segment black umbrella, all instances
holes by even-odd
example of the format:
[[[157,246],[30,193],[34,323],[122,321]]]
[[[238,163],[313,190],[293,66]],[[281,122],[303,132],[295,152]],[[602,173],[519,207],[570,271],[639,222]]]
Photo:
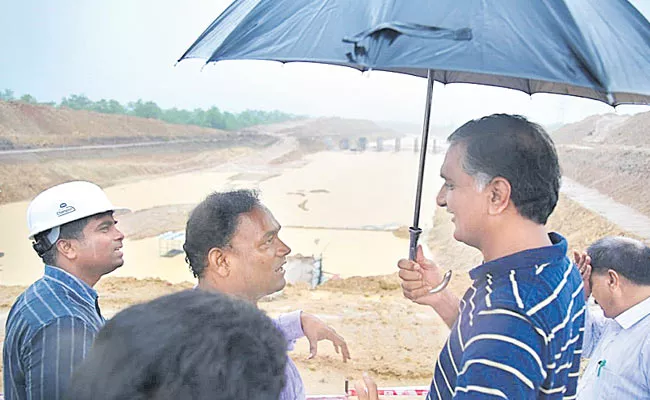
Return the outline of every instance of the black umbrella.
[[[363,71],[373,69],[427,77],[428,83],[413,224],[410,228],[410,258],[414,260],[417,241],[421,231],[419,224],[421,197],[429,127],[433,81],[472,83],[515,89],[531,94],[540,92],[563,94],[600,100],[614,106],[621,104],[650,104],[650,24],[627,0],[548,0],[542,1],[494,0],[236,0],[213,22],[180,59],[201,58],[211,62],[226,60],[272,60],[282,62],[313,62],[352,67]],[[451,272],[447,272],[444,281],[431,292],[441,291],[450,280]]]

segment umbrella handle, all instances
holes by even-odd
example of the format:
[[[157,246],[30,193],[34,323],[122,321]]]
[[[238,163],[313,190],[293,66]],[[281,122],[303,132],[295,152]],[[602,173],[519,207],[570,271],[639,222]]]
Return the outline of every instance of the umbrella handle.
[[[409,254],[409,260],[415,261],[416,258],[417,244],[419,237],[422,232],[421,228],[414,227],[410,227],[409,230],[410,237]],[[451,279],[452,275],[452,271],[450,270],[445,273],[440,284],[433,288],[428,293],[433,294],[440,292],[445,289],[448,285]]]
[[[434,294],[439,292],[445,289],[448,285],[451,279],[452,275],[452,271],[448,270],[443,277],[443,279],[439,285],[435,287],[430,290],[429,291],[430,294]]]
[[[420,236],[422,232],[422,229],[415,227],[409,227],[410,240],[409,251],[409,258],[411,261],[415,261],[416,259],[417,244]]]

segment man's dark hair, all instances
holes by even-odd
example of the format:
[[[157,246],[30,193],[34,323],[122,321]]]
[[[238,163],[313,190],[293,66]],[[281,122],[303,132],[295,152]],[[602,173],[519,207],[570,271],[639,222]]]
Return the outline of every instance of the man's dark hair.
[[[134,306],[120,312],[101,329],[88,355],[73,375],[67,400],[96,400],[170,400],[175,399],[220,400],[246,399],[251,400],[277,400],[285,383],[286,341],[274,324],[264,313],[248,303],[218,293],[190,290],[162,297],[147,303]]]
[[[542,127],[519,115],[495,114],[467,122],[450,135],[448,140],[451,145],[462,144],[466,145],[463,166],[464,171],[475,179],[480,186],[484,187],[496,177],[503,177],[511,184],[511,199],[520,215],[539,224],[545,224],[557,204],[561,175],[558,158],[553,141]]]
[[[605,237],[595,242],[586,250],[591,259],[591,264],[593,273],[600,274],[606,273],[608,269],[612,269],[632,282],[638,285],[650,285],[650,247],[636,240],[623,237]]]
[[[228,192],[215,192],[211,194],[197,206],[191,213],[186,226],[186,236],[183,248],[186,254],[186,260],[193,274],[197,278],[201,276],[207,264],[207,258],[209,251],[213,248],[221,248],[229,244],[237,228],[240,215],[252,211],[254,207],[261,207],[257,192],[249,190],[239,190]]]
[[[83,231],[89,222],[93,219],[102,217],[106,215],[111,215],[114,211],[107,211],[107,212],[96,214],[69,222],[60,226],[60,232],[57,240],[64,239],[72,239],[81,240],[84,238]],[[57,257],[56,240],[55,243],[50,243],[50,248],[46,251],[40,254],[39,255],[45,264],[53,266],[57,266]],[[51,230],[46,231],[35,235],[34,240],[38,242],[48,241],[47,236]]]

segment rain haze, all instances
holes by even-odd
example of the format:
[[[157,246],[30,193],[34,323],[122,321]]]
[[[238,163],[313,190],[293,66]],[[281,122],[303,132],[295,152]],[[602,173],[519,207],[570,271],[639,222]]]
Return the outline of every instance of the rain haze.
[[[345,339],[353,359],[347,363],[331,343],[320,344],[316,358],[306,336],[298,339],[289,355],[299,372],[307,399],[322,398],[352,399],[342,394],[347,381],[369,371],[381,387],[397,387],[407,400],[425,397],[442,351],[461,347],[450,342],[447,317],[410,300],[408,287],[414,284],[398,272],[411,249],[410,227],[420,228],[423,255],[451,273],[452,279],[416,282],[454,294],[446,299],[469,297],[470,308],[450,303],[444,308],[470,314],[458,318],[460,328],[478,321],[495,287],[492,275],[474,281],[468,271],[483,268],[486,256],[536,248],[505,259],[532,262],[511,267],[534,269],[537,283],[517,285],[514,269],[493,259],[495,282],[521,301],[536,298],[567,302],[530,318],[521,307],[521,319],[537,323],[558,311],[582,309],[580,279],[569,275],[571,265],[532,261],[550,247],[538,224],[519,216],[514,194],[541,219],[554,208],[543,229],[566,237],[554,247],[582,250],[603,236],[626,236],[650,244],[650,106],[612,106],[593,100],[467,84],[434,84],[431,120],[433,136],[426,146],[421,137],[427,79],[398,74],[314,64],[261,61],[229,61],[209,64],[197,59],[176,62],[232,0],[3,0],[0,11],[0,341],[2,355],[45,354],[16,344],[16,339],[42,346],[14,329],[20,293],[38,296],[47,310],[79,296],[53,297],[54,280],[43,279],[44,261],[53,264],[46,274],[62,269],[82,280],[88,271],[99,296],[87,311],[109,319],[131,306],[194,287],[218,291],[253,301],[272,318],[291,313],[298,334],[315,315]],[[511,54],[539,57],[505,57],[507,66],[545,65],[548,57],[559,72],[589,71],[600,82],[616,82],[614,75],[630,78],[624,94],[645,96],[650,93],[649,25],[624,6],[621,15],[610,11],[624,0],[565,0],[599,14],[564,13],[575,21],[580,14],[598,39],[589,43],[599,55],[616,55],[601,76],[581,47],[553,47],[577,31],[562,29],[546,4],[562,0],[468,0],[468,4],[499,6],[517,13],[515,33],[527,50]],[[51,260],[38,255],[63,222],[54,215],[88,199],[85,192],[48,203],[47,213],[29,204],[39,193],[56,185],[78,179],[99,185],[113,205],[131,210],[113,214],[119,223],[108,246],[107,234],[83,228],[83,254],[59,262],[63,240],[54,241]],[[442,137],[469,120],[495,113],[521,114],[547,127],[556,146],[553,153],[536,129],[492,144],[484,164],[496,184],[472,185],[459,145],[450,153]],[[241,272],[221,275],[218,265],[195,265],[209,256],[186,244],[209,239],[213,232],[187,228],[190,212],[212,192],[227,192],[239,189],[257,190],[265,210],[251,210],[246,224],[222,221],[228,213],[236,222],[243,218],[208,201],[203,226],[233,226],[227,258]],[[563,351],[554,356],[561,340],[533,355],[557,387],[533,386],[564,397],[577,378],[576,349],[584,337],[570,333]],[[13,378],[0,380],[0,400],[26,381],[61,390],[68,376],[58,365],[73,365],[52,357],[30,363],[42,369],[17,375],[12,365],[2,362],[0,372]],[[139,373],[120,367],[123,374],[92,373],[93,380],[124,376],[128,382],[109,385],[127,389],[147,369],[146,351],[126,354]],[[199,331],[181,347],[175,338],[170,347],[208,356],[210,365],[239,357],[214,357],[191,344],[203,337]],[[281,239],[287,246],[268,247],[268,210],[283,228],[271,237]],[[388,0],[340,0],[340,4],[359,6],[371,15]],[[58,344],[85,344],[88,338],[84,327],[84,341],[50,341],[61,354],[88,355],[86,348],[69,351]],[[159,349],[167,334],[137,335],[145,340],[143,348]],[[265,252],[238,246],[263,231]],[[455,0],[445,2],[461,17],[485,18],[487,13],[470,13]],[[531,354],[539,348],[536,334],[528,328],[516,341],[533,338],[535,344],[522,343]],[[528,21],[547,15],[554,28],[531,29]],[[220,382],[224,380],[166,373],[185,382]],[[629,0],[646,18],[650,17],[650,0]],[[497,23],[490,44],[512,40]],[[34,248],[27,221],[47,222],[34,232],[38,245]],[[298,0],[266,0],[285,11]],[[333,25],[349,31],[357,15],[343,8],[352,21]],[[486,120],[518,127],[509,115]],[[275,47],[240,41],[235,49]],[[495,67],[483,53],[468,60]],[[617,28],[617,34],[603,34],[598,23]],[[557,276],[562,267],[562,283],[546,281],[546,274]],[[268,15],[250,21],[278,26]],[[170,362],[153,361],[159,365],[187,365],[179,357]],[[200,318],[203,326],[205,315],[183,310],[183,316]],[[548,320],[544,326],[555,331],[564,323]],[[425,14],[420,7],[411,7],[410,19]],[[570,378],[569,385],[553,378],[560,372]],[[636,361],[636,350],[617,353]],[[402,0],[396,10],[405,11],[410,0]],[[490,383],[507,384],[515,379],[495,379]],[[309,0],[319,7],[333,0]],[[578,329],[580,310],[570,321]],[[131,349],[119,343],[115,355]],[[521,184],[504,185],[510,175]],[[614,359],[603,372],[616,371]],[[327,37],[340,45],[338,32]],[[425,55],[440,55],[427,45]],[[500,321],[475,325],[505,326]],[[438,9],[443,0],[427,0]],[[169,398],[183,398],[151,388]],[[107,372],[119,370],[102,362]],[[75,371],[93,371],[75,364]],[[173,332],[161,324],[159,332]],[[439,176],[444,162],[446,178]]]
[[[177,107],[187,109],[216,107],[237,113],[246,109],[277,110],[299,115],[339,117],[397,121],[419,124],[422,118],[426,85],[425,79],[380,72],[362,74],[355,70],[333,66],[244,61],[231,61],[204,66],[201,60],[184,61],[175,66],[176,61],[198,36],[229,4],[228,0],[197,0],[189,2],[142,0],[137,1],[121,0],[95,2],[27,0],[20,2],[5,2],[0,17],[0,46],[3,56],[0,78],[0,89],[10,88],[19,96],[28,92],[39,101],[58,101],[71,94],[84,94],[92,100],[113,99],[125,103],[139,99],[154,101],[163,108]],[[435,83],[432,124],[455,127],[469,119],[496,112],[520,113],[538,122],[551,125],[576,121],[593,114],[614,112],[612,108],[597,101],[544,94],[529,95],[504,89],[462,84],[445,86]],[[616,113],[627,114],[648,111],[648,106],[618,106]],[[634,0],[633,4],[645,15],[650,15],[650,0]]]

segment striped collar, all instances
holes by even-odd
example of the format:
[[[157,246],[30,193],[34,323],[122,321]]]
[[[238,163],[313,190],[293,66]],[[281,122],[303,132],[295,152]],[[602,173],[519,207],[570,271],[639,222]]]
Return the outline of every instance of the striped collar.
[[[650,298],[648,298],[630,308],[613,319],[624,329],[628,329],[644,318],[650,314]]]
[[[471,279],[476,280],[490,273],[494,276],[507,273],[511,270],[522,268],[528,268],[535,265],[539,266],[540,264],[552,263],[565,257],[568,248],[566,239],[557,233],[552,232],[548,234],[553,245],[526,250],[516,253],[485,263],[474,268],[469,272]]]
[[[94,307],[98,296],[97,292],[90,286],[77,277],[57,267],[45,265],[44,279],[53,281],[65,287],[66,289],[75,293]]]

